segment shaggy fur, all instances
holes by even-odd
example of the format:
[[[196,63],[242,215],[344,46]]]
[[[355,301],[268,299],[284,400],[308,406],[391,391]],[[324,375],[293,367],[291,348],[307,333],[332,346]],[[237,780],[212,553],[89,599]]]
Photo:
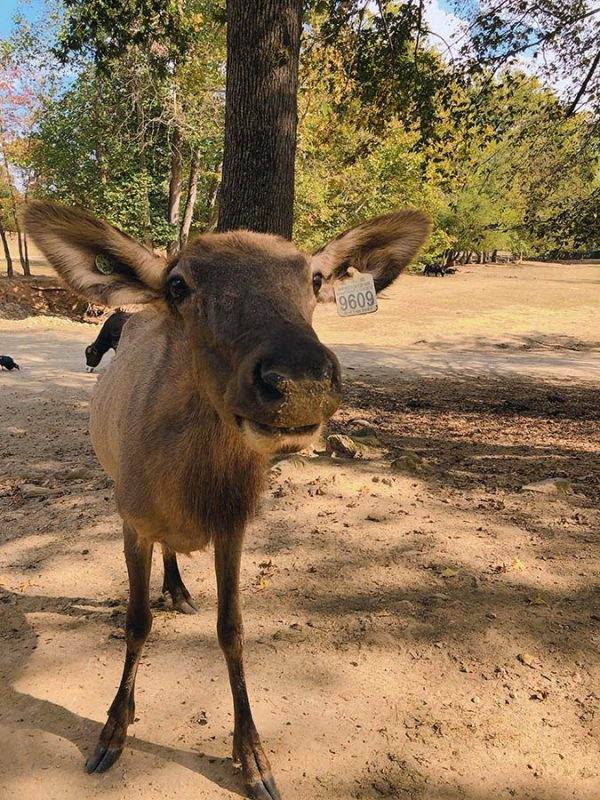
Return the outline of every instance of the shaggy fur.
[[[33,204],[25,214],[32,238],[71,287],[93,301],[114,305],[145,302],[152,307],[128,320],[112,365],[99,380],[91,408],[91,437],[97,456],[115,483],[117,506],[124,523],[124,539],[130,586],[127,620],[127,650],[122,679],[95,750],[87,762],[88,772],[105,772],[120,756],[134,711],[135,674],[151,624],[149,585],[153,543],[161,542],[165,556],[165,577],[176,583],[171,595],[189,598],[178,572],[173,552],[189,553],[214,542],[218,597],[218,637],[227,662],[234,703],[234,759],[240,760],[250,796],[264,800],[280,800],[269,764],[253,721],[245,684],[239,574],[244,526],[255,509],[271,456],[304,448],[339,405],[341,392],[340,368],[335,355],[320,343],[311,325],[318,294],[323,297],[350,266],[372,271],[379,289],[390,284],[428,236],[429,222],[419,212],[401,212],[378,218],[349,231],[311,259],[282,238],[243,231],[200,236],[169,264],[126,235],[84,213],[49,204]]]

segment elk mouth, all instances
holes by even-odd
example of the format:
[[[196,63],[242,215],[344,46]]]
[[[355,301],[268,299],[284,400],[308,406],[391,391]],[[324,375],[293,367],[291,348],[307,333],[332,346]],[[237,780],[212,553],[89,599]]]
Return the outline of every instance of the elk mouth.
[[[244,427],[248,426],[258,432],[272,436],[280,436],[301,437],[310,436],[317,432],[321,424],[314,424],[296,427],[274,426],[259,422],[248,418],[244,418],[240,416],[236,416],[236,421],[240,429],[244,429]]]
[[[315,437],[321,427],[320,423],[295,427],[270,425],[237,415],[236,420],[238,427],[247,446],[251,449],[269,457],[276,455],[298,452],[308,446]]]

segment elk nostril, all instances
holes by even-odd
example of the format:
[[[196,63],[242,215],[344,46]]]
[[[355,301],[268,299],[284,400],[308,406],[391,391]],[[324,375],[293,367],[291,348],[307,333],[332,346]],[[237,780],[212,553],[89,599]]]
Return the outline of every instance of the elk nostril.
[[[273,401],[282,399],[284,395],[283,386],[288,379],[282,374],[276,370],[265,368],[263,364],[259,362],[254,371],[254,376],[255,382],[261,391],[265,400],[269,401]]]
[[[277,389],[287,380],[285,376],[280,373],[271,370],[266,372],[261,372],[261,378],[263,382],[272,387]]]

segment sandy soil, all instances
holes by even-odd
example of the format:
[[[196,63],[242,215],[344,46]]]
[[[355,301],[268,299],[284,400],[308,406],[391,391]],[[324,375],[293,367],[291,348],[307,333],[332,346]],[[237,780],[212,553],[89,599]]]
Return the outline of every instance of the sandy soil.
[[[410,798],[414,800],[596,800],[600,795],[600,663],[598,390],[600,385],[600,327],[596,301],[600,267],[469,267],[444,280],[404,276],[372,318],[340,320],[331,309],[319,309],[318,330],[337,350],[345,365],[346,401],[330,429],[351,433],[353,418],[368,419],[378,431],[380,446],[366,448],[362,460],[341,461],[321,456],[276,465],[260,516],[248,531],[243,575],[248,672],[255,715],[284,797],[311,800]],[[156,619],[138,678],[137,720],[122,758],[106,776],[85,776],[82,763],[95,742],[122,669],[126,577],[111,487],[94,460],[87,436],[87,406],[96,378],[83,372],[83,347],[96,336],[94,327],[49,317],[0,321],[0,349],[21,362],[21,373],[0,373],[1,411],[0,554],[0,796],[30,800],[220,799],[244,796],[242,784],[230,761],[231,705],[225,667],[215,639],[215,592],[209,553],[181,562],[186,582],[198,601],[199,615],[189,618],[173,613],[160,595],[161,567],[157,559],[151,587]],[[523,491],[523,485],[547,478],[565,478],[567,490],[555,496]],[[42,487],[43,496],[31,496],[30,485]]]

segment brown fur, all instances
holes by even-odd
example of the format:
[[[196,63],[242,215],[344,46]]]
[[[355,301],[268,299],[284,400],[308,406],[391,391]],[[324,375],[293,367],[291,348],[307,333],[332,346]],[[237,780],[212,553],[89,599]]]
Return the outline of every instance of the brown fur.
[[[188,553],[214,542],[218,595],[218,635],[228,666],[234,703],[234,756],[241,761],[250,796],[264,800],[280,798],[251,715],[244,679],[239,574],[244,525],[255,510],[270,455],[302,448],[337,408],[340,398],[340,372],[336,357],[320,343],[311,325],[317,299],[331,296],[331,284],[352,266],[373,272],[378,288],[389,285],[427,237],[430,223],[418,211],[389,214],[347,232],[310,259],[282,238],[243,231],[204,235],[189,243],[178,259],[168,264],[131,238],[86,214],[46,203],[30,205],[25,216],[32,237],[66,282],[89,299],[106,304],[145,303],[151,307],[127,321],[112,365],[99,380],[91,408],[91,438],[99,460],[114,480],[118,510],[124,522],[125,555],[131,584],[127,620],[127,649],[123,676],[96,749],[87,764],[88,771],[105,771],[119,758],[134,711],[134,683],[141,652],[152,623],[148,591],[153,543],[163,544],[166,585],[180,610],[193,611],[193,603],[180,578],[174,552]],[[108,259],[111,272],[105,275],[98,267]]]
[[[422,212],[414,210],[407,210],[400,212],[394,212],[376,217],[343,233],[315,253],[312,260],[313,269],[318,269],[327,277],[339,278],[351,267],[363,272],[371,272],[374,278],[376,290],[381,291],[394,281],[413,258],[416,252],[427,238],[431,230],[431,222]]]

